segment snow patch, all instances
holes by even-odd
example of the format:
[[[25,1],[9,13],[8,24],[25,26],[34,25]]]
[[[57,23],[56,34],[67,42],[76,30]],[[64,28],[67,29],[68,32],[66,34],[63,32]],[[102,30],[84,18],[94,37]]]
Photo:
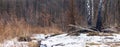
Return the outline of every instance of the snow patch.
[[[119,43],[120,43],[120,34],[113,34],[113,36],[88,36],[85,34],[80,34],[80,36],[69,36],[66,34],[62,34],[54,36],[47,35],[41,34],[34,34],[30,37],[33,38],[34,38],[36,39],[31,41],[34,42],[36,42],[37,43],[40,39],[41,41],[40,47],[87,47],[85,46],[94,47],[110,47],[112,46],[107,44],[112,43],[114,43],[112,44]],[[5,41],[4,43],[0,44],[0,47],[29,47],[28,44],[30,42],[21,42],[17,41],[16,37],[15,39]],[[47,37],[49,38],[46,38]]]

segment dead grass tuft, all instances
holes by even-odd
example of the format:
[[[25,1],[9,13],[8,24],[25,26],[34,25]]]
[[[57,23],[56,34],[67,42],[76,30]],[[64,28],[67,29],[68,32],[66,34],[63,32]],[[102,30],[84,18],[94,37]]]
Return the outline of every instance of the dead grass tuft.
[[[91,43],[87,43],[87,45],[102,45],[97,43],[92,42]]]
[[[40,47],[40,44],[38,42],[34,42],[32,41],[28,43],[28,46],[31,47]]]
[[[86,35],[89,36],[94,36],[99,35],[99,32],[90,32]]]

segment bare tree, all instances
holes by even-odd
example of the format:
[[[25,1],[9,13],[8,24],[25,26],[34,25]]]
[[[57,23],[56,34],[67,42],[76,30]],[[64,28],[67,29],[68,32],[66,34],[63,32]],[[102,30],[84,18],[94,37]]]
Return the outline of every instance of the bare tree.
[[[92,8],[91,7],[92,11],[91,9],[92,15],[92,22],[93,24],[94,16],[94,0],[91,0]]]
[[[74,6],[75,8],[74,4],[74,0],[70,0],[70,24],[76,25],[75,24],[75,19],[74,12],[75,14],[74,10]]]
[[[101,0],[100,0],[98,8],[98,14],[97,18],[96,29],[99,31],[101,31],[102,25],[102,15],[101,17],[102,5],[103,1]]]
[[[94,1],[92,0],[86,0],[86,4],[87,14],[87,21],[89,27],[90,25],[90,28],[93,24],[94,11]]]
[[[92,25],[92,21],[91,10],[90,0],[87,0],[86,4],[87,3],[86,5],[87,9],[87,20],[88,26],[91,26]]]

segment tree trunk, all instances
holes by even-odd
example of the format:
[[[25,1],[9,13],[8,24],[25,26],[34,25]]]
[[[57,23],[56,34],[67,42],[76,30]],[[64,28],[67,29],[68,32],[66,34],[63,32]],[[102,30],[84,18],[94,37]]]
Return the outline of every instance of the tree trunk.
[[[87,0],[87,5],[86,3],[87,9],[87,20],[88,26],[91,26],[92,25],[92,21],[91,10],[90,0]]]
[[[102,2],[104,1],[100,0],[98,8],[98,14],[97,18],[96,29],[99,31],[101,31],[102,25],[102,18],[101,14],[102,10]]]
[[[71,0],[70,3],[70,24],[76,25],[75,24],[75,19],[74,12],[75,14],[74,9],[75,6],[74,5],[74,0]]]

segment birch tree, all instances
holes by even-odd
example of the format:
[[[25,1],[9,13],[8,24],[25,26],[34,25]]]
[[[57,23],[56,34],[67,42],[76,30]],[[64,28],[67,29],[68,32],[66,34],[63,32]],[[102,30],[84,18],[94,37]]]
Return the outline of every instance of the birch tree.
[[[91,26],[92,25],[92,21],[90,20],[92,20],[91,13],[90,4],[90,0],[88,0],[86,1],[87,5],[86,3],[87,13],[87,20],[88,26]]]
[[[87,21],[89,27],[90,25],[90,28],[93,24],[94,11],[94,1],[92,0],[86,0],[86,4],[87,12]]]

